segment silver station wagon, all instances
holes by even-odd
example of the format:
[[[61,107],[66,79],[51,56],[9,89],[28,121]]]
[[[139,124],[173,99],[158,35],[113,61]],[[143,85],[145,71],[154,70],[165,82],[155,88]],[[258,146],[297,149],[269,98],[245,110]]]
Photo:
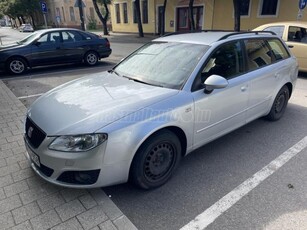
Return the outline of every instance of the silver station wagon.
[[[95,74],[67,83],[48,92],[35,101],[27,112],[24,137],[28,153],[28,158],[35,172],[49,182],[66,187],[83,188],[106,186],[130,181],[144,189],[150,189],[163,185],[172,175],[183,157],[197,148],[258,118],[265,116],[271,121],[279,120],[284,113],[296,82],[298,71],[298,64],[281,39],[270,32],[246,32],[242,33],[205,31],[195,33],[170,35],[156,39],[142,47],[123,60],[110,71]]]

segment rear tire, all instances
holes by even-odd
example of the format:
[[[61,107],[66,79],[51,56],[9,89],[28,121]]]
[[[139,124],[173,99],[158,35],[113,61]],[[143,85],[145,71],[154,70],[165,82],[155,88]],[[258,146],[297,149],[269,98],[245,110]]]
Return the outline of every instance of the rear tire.
[[[99,58],[98,60],[98,56],[96,52],[92,51],[88,51],[85,55],[84,57],[84,61],[86,65],[91,66],[95,66],[98,62]]]
[[[26,62],[23,58],[18,57],[14,57],[10,59],[9,59],[6,67],[8,71],[12,74],[16,75],[23,74],[25,72],[26,72],[28,66]]]
[[[283,86],[278,93],[274,101],[269,114],[265,117],[269,120],[272,121],[276,121],[280,119],[283,115],[287,106],[289,98],[289,90],[287,86]]]
[[[137,152],[133,160],[131,167],[130,175],[130,179],[134,184],[143,189],[151,189],[156,188],[162,185],[168,181],[179,164],[182,156],[182,151],[180,142],[177,136],[172,132],[168,130],[163,130],[159,132],[154,134],[147,139],[141,146]]]

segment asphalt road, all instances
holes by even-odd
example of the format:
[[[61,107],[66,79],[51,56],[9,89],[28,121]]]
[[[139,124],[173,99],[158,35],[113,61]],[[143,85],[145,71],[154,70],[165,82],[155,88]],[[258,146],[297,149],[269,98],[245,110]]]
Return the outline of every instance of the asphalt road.
[[[259,119],[197,150],[185,157],[173,178],[166,184],[160,188],[150,191],[143,191],[135,188],[129,184],[120,185],[109,187],[103,189],[130,220],[141,230],[173,230],[182,228],[187,229],[197,229],[193,223],[201,223],[202,216],[195,218],[205,211],[217,209],[204,217],[208,219],[218,213],[215,219],[208,225],[207,229],[232,229],[236,230],[257,229],[277,230],[282,229],[307,229],[306,223],[307,217],[307,149],[303,148],[282,166],[278,170],[277,163],[269,168],[274,171],[272,175],[260,181],[259,185],[251,189],[244,197],[241,190],[236,190],[237,186],[250,179],[259,178],[256,174],[284,153],[288,153],[290,148],[307,136],[307,79],[306,75],[300,75],[296,87],[284,116],[279,122],[269,122],[263,119]],[[96,68],[87,68],[82,66],[50,67],[36,70],[21,77],[14,77],[2,76],[3,80],[13,92],[27,106],[41,94],[64,82],[90,74],[96,74],[111,67],[115,63],[111,60],[103,60]],[[119,51],[123,46],[127,51],[140,43],[133,43],[133,39],[127,43],[118,43]],[[236,203],[231,203],[235,196],[240,198]],[[220,209],[231,204],[226,210]],[[192,225],[186,226],[193,220]],[[117,46],[115,41],[112,46]],[[226,196],[226,201],[222,198]]]

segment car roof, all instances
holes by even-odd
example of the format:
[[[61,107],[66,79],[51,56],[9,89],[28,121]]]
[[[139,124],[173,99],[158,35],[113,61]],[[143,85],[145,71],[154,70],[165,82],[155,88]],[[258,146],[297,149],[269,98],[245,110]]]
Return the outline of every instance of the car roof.
[[[161,37],[154,40],[152,41],[159,42],[178,42],[196,44],[206,45],[210,45],[215,42],[233,37],[238,38],[244,38],[264,36],[272,36],[277,37],[269,32],[268,33],[262,32],[255,32],[249,31],[245,32],[223,31],[203,31],[201,32],[186,33],[180,34],[172,34]]]
[[[38,33],[42,33],[55,31],[59,31],[72,30],[77,31],[84,32],[86,31],[82,31],[78,29],[72,28],[53,28],[49,29],[45,29],[37,30]]]
[[[307,27],[307,22],[305,21],[283,21],[281,22],[276,22],[264,24],[259,26],[259,28],[262,27],[272,26],[283,25],[290,25],[294,26]]]

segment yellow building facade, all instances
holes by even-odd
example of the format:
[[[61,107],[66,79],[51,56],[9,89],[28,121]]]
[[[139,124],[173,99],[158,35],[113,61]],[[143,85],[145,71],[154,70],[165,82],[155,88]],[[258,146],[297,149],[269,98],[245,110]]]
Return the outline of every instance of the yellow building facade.
[[[307,16],[304,15],[304,11],[299,12],[299,0],[243,0],[241,7],[241,30],[250,30],[260,25],[271,22],[284,21],[307,20]],[[217,29],[232,30],[234,27],[234,19],[233,0],[194,0],[193,16],[197,29]],[[129,32],[136,33],[138,30],[135,11],[134,0],[114,0],[110,8],[113,32]],[[189,0],[168,0],[165,13],[165,32],[172,32],[189,30],[189,21],[188,12]],[[144,33],[152,33],[159,34],[163,23],[162,11],[164,0],[140,0],[141,15],[143,28]]]

